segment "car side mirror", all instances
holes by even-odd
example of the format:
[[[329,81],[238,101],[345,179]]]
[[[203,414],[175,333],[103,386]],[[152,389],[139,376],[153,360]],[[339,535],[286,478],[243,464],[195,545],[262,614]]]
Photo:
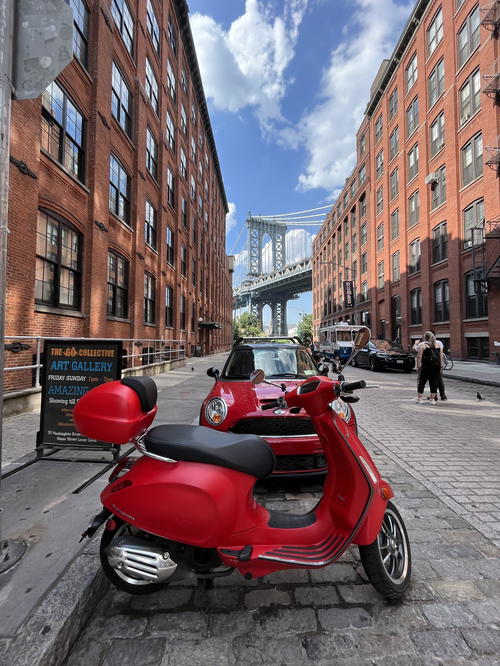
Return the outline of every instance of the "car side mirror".
[[[258,384],[263,383],[265,380],[265,374],[263,370],[261,369],[255,369],[250,375],[250,379],[251,383],[255,385]]]
[[[219,379],[220,374],[218,369],[214,367],[211,367],[207,369],[207,375],[215,379],[215,381],[218,381]]]
[[[320,364],[318,367],[320,376],[328,376],[329,370],[328,366],[324,364]]]
[[[358,350],[365,348],[371,338],[371,330],[367,327],[361,327],[357,332],[354,341],[354,349]]]

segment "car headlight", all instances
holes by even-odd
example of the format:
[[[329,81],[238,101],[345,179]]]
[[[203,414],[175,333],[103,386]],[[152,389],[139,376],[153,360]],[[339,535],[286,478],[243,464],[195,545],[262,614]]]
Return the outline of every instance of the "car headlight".
[[[350,418],[351,410],[348,403],[346,403],[339,398],[329,404],[332,410],[336,412],[338,416],[347,422]]]
[[[227,406],[225,401],[221,398],[212,398],[207,404],[205,410],[205,414],[207,419],[210,423],[214,425],[218,425],[223,422],[227,415]]]

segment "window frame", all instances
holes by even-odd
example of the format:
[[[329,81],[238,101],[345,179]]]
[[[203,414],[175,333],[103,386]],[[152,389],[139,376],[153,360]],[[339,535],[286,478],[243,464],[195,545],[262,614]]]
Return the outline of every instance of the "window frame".
[[[146,21],[146,26],[148,35],[156,55],[160,56],[161,40],[161,34],[160,29],[153,6],[151,0],[147,0]]]
[[[134,53],[134,41],[135,21],[126,0],[112,0],[111,5],[111,13],[125,47],[130,56],[133,57]],[[130,29],[130,23],[131,25],[131,32]]]
[[[109,183],[108,206],[110,212],[127,225],[131,227],[131,178],[128,172],[117,156],[111,151],[109,162]],[[114,161],[118,167],[119,187],[112,180],[112,162]],[[116,204],[113,208],[111,205],[111,193],[112,187],[116,195]],[[125,175],[126,183],[126,194],[121,190],[123,173]],[[120,210],[123,206],[124,214],[120,216]]]
[[[410,325],[422,325],[422,291],[420,287],[418,287],[411,290],[409,294],[410,304]]]
[[[405,69],[405,80],[406,92],[409,92],[413,87],[418,79],[418,64],[417,53],[415,52],[409,61]]]
[[[447,194],[446,181],[446,165],[442,165],[437,171],[439,175],[438,180],[433,182],[431,185],[431,201],[430,210],[433,211],[444,203],[445,203]]]
[[[480,69],[476,68],[467,78],[459,89],[458,94],[458,107],[460,123],[460,128],[473,117],[481,108],[481,84]],[[469,99],[464,102],[463,97],[463,92],[467,87],[469,90]],[[474,85],[475,77],[477,77],[477,90],[474,91]],[[470,105],[470,111],[467,116],[466,110]],[[475,100],[477,104],[473,104]]]
[[[145,204],[145,214],[144,231],[145,243],[151,248],[155,250],[157,249],[157,220],[158,218],[156,209],[150,200],[146,197]]]
[[[145,64],[145,84],[144,84],[146,95],[156,115],[159,115],[159,84],[154,70],[148,57],[146,57]]]
[[[391,272],[392,282],[396,282],[400,281],[400,251],[398,250],[392,254],[391,259]]]
[[[443,323],[449,321],[449,283],[448,279],[441,279],[433,284],[433,291],[434,317],[433,321],[437,323]]]
[[[431,243],[432,257],[432,265],[448,259],[448,240],[447,221],[442,221],[432,229],[432,239]]]
[[[442,7],[441,5],[437,11],[436,11],[432,20],[426,32],[427,40],[427,54],[429,58],[432,55],[442,40],[444,32],[443,23],[443,18]],[[432,31],[436,34],[431,37],[431,32]],[[436,25],[440,18],[440,23],[436,26]],[[442,34],[439,37],[439,32]]]
[[[417,129],[419,124],[419,100],[417,95],[409,105],[406,110],[406,123],[407,137],[412,136]]]
[[[165,238],[166,242],[166,261],[170,266],[175,267],[175,232],[170,225],[166,225],[166,234]]]
[[[480,229],[480,223],[483,222],[482,232],[480,235],[480,241],[476,245],[480,245],[484,243],[484,223],[485,219],[484,212],[484,198],[480,197],[469,204],[463,209],[462,214],[463,242],[463,249],[467,250],[477,243],[473,243],[473,229]],[[466,214],[469,210],[473,210],[473,224],[467,224],[466,219]],[[480,220],[478,218],[478,209],[482,210],[482,216]],[[470,230],[470,239],[468,233]]]
[[[421,271],[421,244],[420,237],[413,239],[409,244],[408,259],[408,274],[413,275]]]
[[[156,181],[158,177],[158,143],[152,131],[148,125],[146,128],[146,169],[150,176]]]
[[[460,161],[462,185],[464,188],[482,176],[484,171],[483,166],[483,162],[484,148],[483,144],[482,131],[479,131],[468,140],[460,150]],[[466,151],[470,147],[471,156],[470,167],[471,177],[466,180],[466,172],[467,166],[465,165]],[[476,148],[478,140],[480,141],[481,152],[477,154]]]
[[[456,38],[457,60],[458,68],[461,69],[466,63],[472,55],[480,46],[480,30],[481,22],[479,2],[471,11],[466,18],[457,32]],[[472,19],[477,11],[477,16],[478,24],[474,32],[472,29]],[[466,31],[466,40],[462,48],[460,48],[460,36]],[[473,39],[476,34],[477,36],[477,43],[473,44]]]
[[[88,50],[89,28],[89,23],[90,11],[86,4],[83,0],[68,0],[69,4],[73,11],[73,53],[76,58],[86,70],[88,66]],[[80,55],[83,50],[83,57]],[[81,10],[83,7],[83,13]]]
[[[444,56],[438,62],[432,70],[428,78],[428,86],[429,110],[437,103],[444,93],[445,87]]]
[[[417,225],[420,221],[420,198],[419,191],[417,188],[408,198],[408,227],[406,228],[411,228]],[[417,202],[415,206],[412,205],[415,200]],[[412,206],[414,209],[414,213],[412,213]],[[412,222],[412,215],[415,218]]]
[[[170,285],[166,285],[165,290],[165,328],[174,328],[174,318],[175,314],[174,303],[174,290]]]
[[[464,279],[465,317],[468,319],[477,319],[489,316],[488,315],[488,297],[487,290],[483,292],[481,288],[477,289],[474,282],[474,270],[464,273]],[[471,283],[473,288],[473,293],[469,293]]]
[[[429,127],[429,145],[430,159],[437,155],[445,146],[445,115],[443,109],[435,118]]]
[[[112,249],[108,249],[107,295],[106,308],[107,317],[111,317],[121,319],[128,319],[129,309],[129,284],[130,266],[129,262],[123,255]],[[120,286],[118,276],[119,276],[118,263],[122,264],[123,268],[124,282],[125,286]],[[110,276],[110,256],[113,256],[115,261],[114,275]],[[123,310],[116,306],[121,302]],[[111,292],[111,309],[110,306],[110,290]],[[114,281],[110,280],[114,277]]]
[[[144,296],[143,319],[144,324],[154,325],[156,322],[156,277],[145,270],[144,275]]]

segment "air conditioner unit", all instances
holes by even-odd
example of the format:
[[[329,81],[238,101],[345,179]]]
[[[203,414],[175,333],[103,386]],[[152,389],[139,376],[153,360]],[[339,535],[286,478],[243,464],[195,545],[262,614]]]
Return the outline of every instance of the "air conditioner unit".
[[[433,172],[429,174],[428,174],[425,179],[425,184],[430,184],[435,183],[439,181],[439,173],[437,172]]]

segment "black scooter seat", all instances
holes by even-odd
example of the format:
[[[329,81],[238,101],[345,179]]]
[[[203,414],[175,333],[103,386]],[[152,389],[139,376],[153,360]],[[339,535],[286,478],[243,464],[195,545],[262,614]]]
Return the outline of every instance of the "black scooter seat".
[[[146,451],[153,455],[178,461],[184,461],[206,463],[237,470],[261,479],[266,477],[273,471],[275,464],[275,457],[273,451],[263,439],[256,435],[240,435],[218,431],[204,426],[180,425],[158,425],[147,432],[142,441]]]

